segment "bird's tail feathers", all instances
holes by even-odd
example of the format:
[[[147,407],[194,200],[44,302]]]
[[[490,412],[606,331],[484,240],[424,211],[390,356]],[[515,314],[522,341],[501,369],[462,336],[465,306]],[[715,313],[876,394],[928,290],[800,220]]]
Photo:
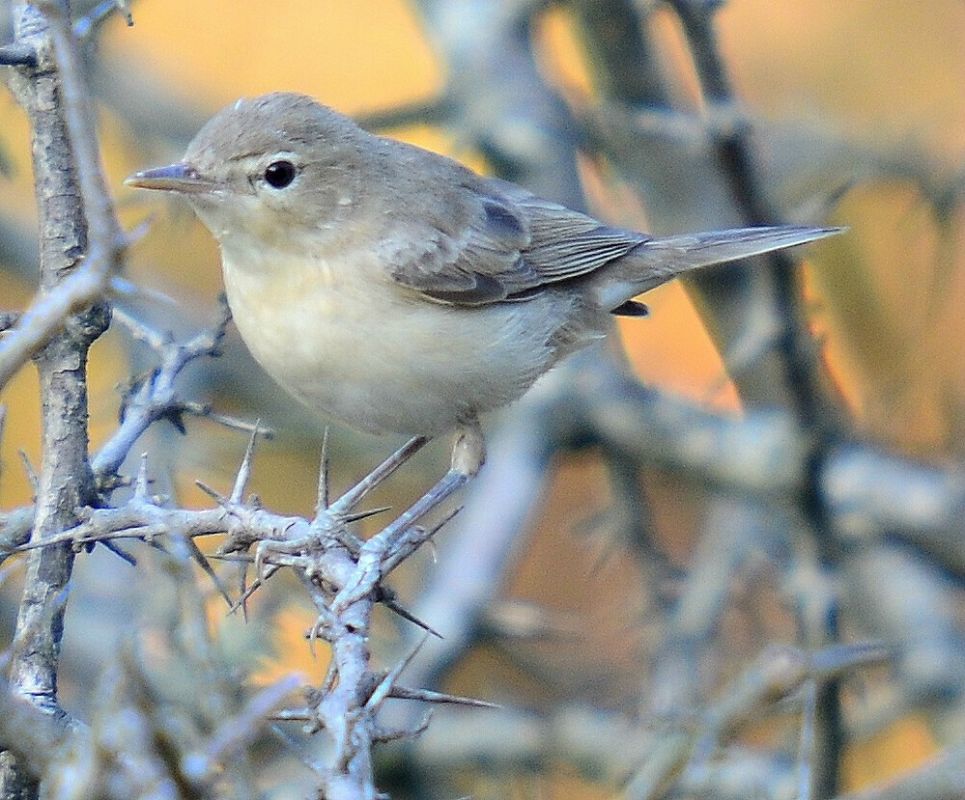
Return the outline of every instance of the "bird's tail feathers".
[[[807,243],[843,232],[845,228],[794,226],[782,226],[745,228],[656,238],[644,242],[623,258],[600,271],[597,287],[601,307],[609,309],[618,307],[629,299],[687,272],[715,264],[737,260]]]

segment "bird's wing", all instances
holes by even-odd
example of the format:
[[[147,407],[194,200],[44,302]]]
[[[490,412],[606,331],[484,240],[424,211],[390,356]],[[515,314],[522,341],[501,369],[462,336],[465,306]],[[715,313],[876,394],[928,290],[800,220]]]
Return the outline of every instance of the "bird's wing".
[[[524,299],[541,286],[585,275],[622,256],[649,238],[643,235],[604,226],[592,218],[541,199],[516,186],[493,179],[478,179],[464,182],[447,205],[445,214],[434,220],[419,220],[425,227],[418,246],[393,258],[393,280],[436,301],[460,305],[483,305],[495,302]]]

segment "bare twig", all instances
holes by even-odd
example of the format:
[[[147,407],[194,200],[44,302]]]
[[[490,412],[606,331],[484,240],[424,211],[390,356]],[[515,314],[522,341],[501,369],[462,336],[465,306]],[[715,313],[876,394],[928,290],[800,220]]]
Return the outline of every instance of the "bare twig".
[[[684,728],[662,738],[629,783],[626,792],[626,798],[656,798],[669,779],[681,773],[692,758],[698,762],[709,757],[721,743],[768,706],[781,700],[813,680],[819,684],[836,678],[844,669],[868,663],[876,663],[887,657],[887,651],[877,646],[860,646],[847,658],[825,658],[819,653],[812,655],[791,647],[771,647],[764,651],[756,662],[722,698],[704,713],[702,724],[697,731]]]
[[[344,514],[354,509],[363,498],[406,462],[428,442],[427,437],[414,437],[372,471],[331,505],[328,511],[337,515]]]
[[[16,42],[0,46],[0,65],[12,66],[33,67],[37,67],[37,56],[35,50],[30,45]]]
[[[187,365],[198,358],[217,355],[231,315],[224,304],[220,319],[210,329],[202,331],[183,344],[174,343],[169,335],[156,332],[123,312],[116,312],[118,319],[140,339],[157,351],[161,362],[158,367],[135,384],[129,392],[122,407],[122,424],[93,458],[91,464],[99,482],[103,485],[110,484],[137,440],[152,423],[161,419],[169,419],[176,425],[180,424],[180,414],[199,408],[183,400],[176,387],[176,379]]]

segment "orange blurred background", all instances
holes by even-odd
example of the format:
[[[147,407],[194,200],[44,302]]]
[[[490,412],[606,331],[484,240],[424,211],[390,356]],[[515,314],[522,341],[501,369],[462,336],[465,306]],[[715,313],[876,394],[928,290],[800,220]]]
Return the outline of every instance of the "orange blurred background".
[[[751,114],[766,120],[797,121],[863,145],[870,165],[849,177],[832,221],[852,227],[848,239],[821,247],[821,261],[809,265],[815,326],[860,432],[928,459],[962,455],[962,406],[965,390],[965,266],[960,198],[942,218],[916,181],[887,166],[905,160],[927,175],[938,193],[962,184],[965,159],[965,7],[960,0],[778,3],[767,0],[731,0],[718,15],[721,44],[736,90]],[[437,97],[445,85],[444,64],[435,56],[411,7],[401,0],[299,0],[270,4],[253,0],[145,0],[134,5],[135,28],[113,20],[99,45],[109,64],[149,77],[202,119],[236,97],[281,89],[304,92],[351,115]],[[216,247],[184,208],[166,207],[121,186],[124,177],[139,168],[174,161],[181,152],[169,141],[132,142],[132,133],[105,106],[101,118],[107,171],[124,221],[130,227],[153,214],[153,229],[131,254],[128,274],[136,283],[156,288],[211,318],[220,284]],[[620,329],[629,360],[646,383],[730,410],[738,407],[716,354],[682,287],[670,284],[649,294],[650,319],[621,321]],[[587,586],[600,582],[600,573],[586,573],[580,543],[561,558],[553,536],[565,535],[600,502],[605,480],[591,459],[574,458],[558,470],[545,505],[556,512],[542,521],[512,591],[591,616],[602,640],[616,637],[626,620],[608,620],[606,600],[593,612],[580,607]],[[3,394],[8,416],[1,452],[0,508],[27,503],[31,491],[17,452],[37,464],[39,439],[36,380],[26,369]],[[256,460],[255,489],[272,509],[307,514],[314,499],[314,448],[307,453],[296,436],[281,437]],[[855,788],[918,763],[936,747],[924,720],[914,718],[849,754],[847,784]],[[26,125],[11,97],[0,98],[1,141],[12,172],[0,185],[0,212],[27,225],[33,212]],[[207,427],[205,449],[192,451],[176,466],[181,503],[194,506],[207,502],[192,484],[196,476],[224,488],[245,445],[241,437]],[[127,378],[123,347],[109,335],[95,347],[91,371],[92,439],[100,442],[115,426],[117,386]],[[592,91],[576,38],[565,15],[557,12],[540,31],[549,77],[571,97]],[[680,32],[667,15],[660,41],[683,102],[694,102],[693,72]],[[608,187],[593,194],[596,213],[617,224],[644,227],[647,215],[625,187]],[[484,168],[483,160],[441,129],[415,125],[392,134]],[[266,675],[294,665],[316,675],[320,669],[296,643],[311,618],[293,611],[283,657]],[[29,282],[0,271],[0,308],[20,307],[30,296]],[[611,600],[631,578],[612,560],[602,568],[615,582]],[[386,442],[364,440],[359,464],[388,449]],[[554,573],[575,576],[564,587],[541,566],[554,559]],[[671,522],[689,513],[670,510]],[[673,496],[676,486],[654,489]]]

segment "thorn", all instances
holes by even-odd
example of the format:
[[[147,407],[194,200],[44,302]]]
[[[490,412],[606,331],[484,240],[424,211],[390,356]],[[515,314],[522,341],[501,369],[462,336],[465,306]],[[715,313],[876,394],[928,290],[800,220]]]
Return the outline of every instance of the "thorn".
[[[438,520],[433,526],[426,528],[419,526],[411,526],[407,531],[411,538],[406,548],[400,548],[389,554],[384,560],[382,564],[383,575],[387,574],[393,570],[414,551],[428,542],[431,543],[435,535],[462,510],[463,506],[459,505],[455,507]]]
[[[392,698],[419,701],[440,704],[450,704],[481,708],[498,709],[504,708],[500,704],[469,697],[424,689],[410,689],[394,685],[390,690],[388,696]]]
[[[426,633],[409,653],[390,670],[386,674],[375,688],[365,704],[366,709],[373,711],[379,708],[390,693],[397,679],[425,644],[429,634]]]
[[[432,709],[430,708],[424,716],[420,723],[415,728],[400,728],[390,729],[377,726],[376,727],[372,737],[373,742],[385,743],[402,739],[408,739],[418,737],[428,729],[432,716]]]
[[[230,500],[235,503],[239,504],[243,502],[244,492],[250,477],[252,459],[256,442],[259,432],[260,420],[256,420],[254,428],[249,439],[243,459],[239,468],[233,488],[230,496]]]
[[[324,430],[321,449],[316,505],[315,508],[316,518],[321,516],[322,512],[328,509],[329,505],[329,492],[330,486],[329,481],[330,475],[329,448],[329,428],[327,425]]]
[[[194,561],[198,564],[205,573],[210,578],[230,609],[233,604],[227,589],[216,573],[205,555],[200,549],[193,539],[189,537],[185,537],[187,548]]]
[[[160,413],[159,419],[165,419],[182,435],[188,435],[184,421],[184,417],[185,409],[179,405],[174,405]]]
[[[137,567],[137,562],[136,558],[124,550],[116,543],[110,540],[101,540],[101,543],[111,552],[133,567]]]
[[[336,515],[343,515],[351,511],[367,494],[381,483],[430,441],[427,437],[418,436],[412,438],[375,468],[367,475],[332,504],[331,509]]]
[[[322,632],[328,625],[327,620],[323,619],[323,615],[319,615],[305,636],[308,640],[310,653],[313,659],[317,661],[317,655],[316,644]]]
[[[214,560],[234,562],[241,562],[246,564],[250,564],[254,563],[255,559],[254,557],[246,554],[234,554],[216,553],[207,556],[209,560]]]
[[[398,602],[394,592],[386,587],[380,587],[380,591],[376,600],[400,617],[414,624],[423,630],[441,640],[445,639],[441,634],[419,618],[414,615]]]
[[[350,513],[341,517],[343,522],[348,523],[359,521],[385,512],[391,510],[391,506],[383,506],[360,512],[356,512]]]
[[[242,581],[242,593],[238,600],[229,608],[228,615],[234,614],[240,608],[242,609],[245,621],[247,621],[247,610],[245,604],[253,595],[280,567],[271,565],[265,571],[264,577],[257,577],[252,581],[251,585],[244,589],[244,581]]]
[[[255,548],[255,555],[253,565],[256,579],[262,579],[266,571],[265,564],[265,558],[267,557],[269,544],[264,540],[258,542]]]
[[[248,615],[247,600],[249,596],[248,587],[246,586],[247,580],[247,565],[243,563],[237,563],[237,569],[239,580],[239,600],[236,607],[241,607],[243,621],[246,625],[249,620]],[[229,608],[229,615],[233,612]]]
[[[320,620],[316,619],[316,621],[308,631],[307,635],[309,650],[311,656],[313,660],[317,661],[317,655],[316,646],[319,630]]]
[[[195,485],[222,507],[226,507],[228,503],[228,498],[226,498],[201,480],[195,480]]]
[[[32,500],[36,501],[37,494],[39,493],[39,478],[31,463],[25,450],[19,448],[18,453],[23,467],[33,492],[33,496]]]
[[[230,415],[220,413],[213,410],[210,404],[189,401],[181,403],[180,411],[201,418],[206,418],[229,429],[250,433],[255,430],[257,425],[259,435],[266,440],[272,440],[275,434],[274,430]]]
[[[441,517],[439,521],[427,530],[427,538],[431,540],[434,536],[463,510],[464,506],[461,504],[455,506],[448,512]]]
[[[332,533],[333,538],[349,551],[353,558],[358,559],[362,547],[364,543],[360,538],[346,528],[339,526]]]

